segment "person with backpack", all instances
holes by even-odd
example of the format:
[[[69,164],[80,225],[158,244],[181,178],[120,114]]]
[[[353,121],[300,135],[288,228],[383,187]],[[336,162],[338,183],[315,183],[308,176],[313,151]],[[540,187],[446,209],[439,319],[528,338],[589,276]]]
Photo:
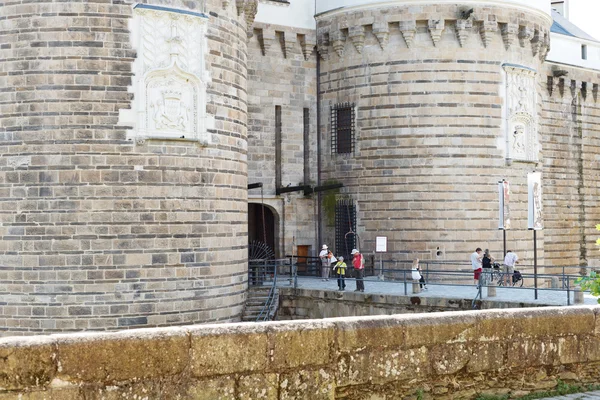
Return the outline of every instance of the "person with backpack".
[[[345,283],[345,278],[347,266],[342,256],[340,256],[337,262],[333,268],[337,276],[338,290],[340,291],[344,291],[346,286]]]
[[[484,270],[492,268],[493,264],[495,260],[490,254],[489,249],[485,249],[484,254],[482,260],[482,267]]]
[[[338,261],[325,243],[322,247],[322,251],[320,252],[319,257],[321,260],[321,276],[323,281],[329,281],[329,275],[332,264],[336,263]]]
[[[515,273],[515,266],[519,261],[519,257],[512,250],[508,250],[505,257],[504,262],[504,285],[507,286],[514,284],[513,278],[513,274]]]
[[[418,258],[413,261],[412,269],[411,271],[412,279],[415,281],[419,281],[420,284],[420,288],[424,290],[428,290],[427,287],[425,280],[423,276],[422,271],[419,264],[419,260]]]

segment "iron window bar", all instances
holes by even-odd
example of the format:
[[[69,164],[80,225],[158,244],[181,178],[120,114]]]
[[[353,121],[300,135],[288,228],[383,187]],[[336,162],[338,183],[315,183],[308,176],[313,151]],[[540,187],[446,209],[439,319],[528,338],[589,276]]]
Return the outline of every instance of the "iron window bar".
[[[339,103],[331,108],[331,150],[332,154],[354,154],[355,146],[355,103]]]

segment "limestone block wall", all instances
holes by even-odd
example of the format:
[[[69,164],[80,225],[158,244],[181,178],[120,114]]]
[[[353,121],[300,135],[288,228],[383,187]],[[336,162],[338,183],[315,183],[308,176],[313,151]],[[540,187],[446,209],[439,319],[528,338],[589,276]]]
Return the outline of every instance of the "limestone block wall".
[[[345,194],[356,201],[358,209],[358,226],[364,252],[374,251],[376,236],[388,236],[388,258],[404,259],[416,257],[438,259],[465,260],[476,247],[489,248],[496,254],[502,254],[502,235],[497,228],[498,203],[497,182],[506,178],[512,185],[511,210],[512,229],[508,234],[508,246],[524,259],[533,260],[531,234],[527,229],[527,173],[541,166],[537,153],[533,151],[532,160],[507,162],[506,80],[505,65],[512,64],[531,69],[539,77],[549,42],[550,18],[542,13],[497,5],[476,5],[472,16],[465,20],[460,13],[469,8],[458,4],[446,5],[404,4],[400,2],[392,7],[363,8],[355,11],[335,10],[318,16],[317,38],[319,51],[323,59],[321,72],[322,116],[320,124],[326,149],[330,148],[331,134],[330,110],[336,103],[355,103],[356,126],[354,155],[323,154],[324,176],[344,182]],[[538,234],[539,262],[543,264],[544,238],[542,233]],[[540,82],[535,91],[542,91]]]
[[[0,366],[0,399],[35,398],[77,399],[106,398],[195,399],[325,399],[404,398],[422,392],[426,399],[473,399],[482,394],[509,394],[516,396],[556,387],[558,379],[567,382],[598,383],[600,368],[600,310],[596,307],[581,307],[421,314],[253,324],[229,324],[148,329],[114,333],[64,334],[33,338],[5,338],[0,340],[0,354],[4,361]]]
[[[160,326],[211,321],[236,321],[241,314],[246,292],[247,192],[247,171],[246,16],[254,11],[216,0],[205,2],[208,19],[206,64],[212,80],[208,82],[206,112],[215,118],[209,146],[200,146],[197,142],[150,140],[136,142],[127,139],[128,126],[118,126],[119,112],[130,108],[137,93],[131,93],[132,65],[136,57],[130,25],[134,4],[116,0],[62,1],[16,1],[3,4],[0,20],[0,240],[0,335],[12,335],[81,330],[100,330],[146,326]],[[205,11],[202,1],[149,1],[145,3],[199,12]]]
[[[546,84],[543,92],[543,108],[541,126],[543,145],[544,173],[545,181],[544,204],[547,210],[545,230],[546,250],[546,263],[557,265],[589,265],[595,267],[600,266],[600,254],[595,244],[598,234],[594,227],[600,222],[599,195],[600,163],[600,133],[598,126],[600,119],[600,108],[598,104],[598,86],[600,82],[600,75],[597,71],[585,70],[558,64],[548,63],[544,70]]]
[[[254,36],[248,42],[248,178],[250,183],[262,182],[267,203],[279,217],[279,255],[291,254],[293,237],[296,245],[315,245],[316,238],[314,201],[312,197],[306,198],[302,192],[284,194],[276,197],[276,106],[281,107],[281,153],[280,164],[281,186],[317,185],[317,171],[316,56],[316,35],[314,30],[295,28],[263,23],[254,23]],[[250,192],[250,202],[261,202],[258,190]],[[308,128],[308,137],[304,138],[305,122]]]
[[[408,296],[398,295],[368,294],[351,292],[347,292],[340,296],[337,292],[309,289],[297,289],[281,287],[279,291],[279,306],[277,310],[277,320],[315,319],[345,317],[421,313],[445,311],[468,311],[473,310],[473,298],[436,298],[409,294]],[[528,308],[548,306],[540,303],[529,303],[492,300],[492,298],[486,298],[477,301],[474,306],[479,309]],[[411,290],[409,282],[409,291]]]

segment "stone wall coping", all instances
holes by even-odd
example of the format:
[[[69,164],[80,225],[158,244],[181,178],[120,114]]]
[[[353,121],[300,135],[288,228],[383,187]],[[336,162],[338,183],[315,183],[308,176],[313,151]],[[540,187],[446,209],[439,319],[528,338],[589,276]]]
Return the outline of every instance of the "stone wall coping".
[[[458,311],[436,312],[424,314],[407,314],[328,318],[324,320],[300,320],[276,321],[253,323],[232,323],[195,325],[172,327],[135,329],[112,332],[90,332],[55,334],[44,336],[17,336],[0,338],[0,348],[12,347],[41,346],[60,343],[71,343],[91,341],[134,340],[155,339],[187,335],[202,336],[233,334],[256,334],[280,331],[313,330],[349,327],[371,326],[380,324],[417,325],[428,325],[458,321],[481,321],[489,319],[510,319],[544,317],[573,316],[591,316],[600,314],[600,306],[571,306],[567,307],[556,307]]]
[[[7,337],[0,340],[0,395],[31,392],[57,393],[58,398],[68,391],[92,391],[104,388],[127,391],[130,385],[138,385],[139,390],[161,390],[159,382],[171,382],[173,392],[191,390],[210,382],[227,391],[229,398],[241,398],[249,379],[267,379],[268,390],[305,390],[288,388],[292,376],[315,376],[324,386],[324,393],[343,387],[371,382],[386,383],[416,377],[421,380],[432,379],[436,376],[454,374],[466,367],[471,372],[495,371],[504,367],[503,360],[510,361],[509,369],[575,363],[589,363],[600,361],[600,352],[580,352],[581,345],[595,346],[598,340],[600,307],[594,306],[522,309],[448,312],[255,323],[236,323],[141,329],[106,333],[79,333],[32,337]],[[506,355],[510,350],[522,355],[523,360],[510,360]],[[493,351],[493,356],[481,358],[478,349]],[[387,361],[399,365],[388,372]],[[511,350],[515,346],[524,346],[524,350]],[[212,393],[202,398],[218,398]]]

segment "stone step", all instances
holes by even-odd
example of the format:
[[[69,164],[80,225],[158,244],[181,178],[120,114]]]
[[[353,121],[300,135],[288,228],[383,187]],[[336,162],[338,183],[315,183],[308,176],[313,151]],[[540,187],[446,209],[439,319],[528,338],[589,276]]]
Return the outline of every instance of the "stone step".
[[[263,301],[247,301],[246,304],[246,306],[262,306],[267,302]]]
[[[264,307],[264,305],[254,305],[252,306],[248,306],[246,307],[246,311],[247,313],[254,312],[260,312]]]
[[[266,296],[250,296],[246,299],[249,301],[261,301],[265,302],[270,297]]]
[[[268,294],[272,288],[268,287],[264,289],[251,289],[247,292],[250,294]]]

